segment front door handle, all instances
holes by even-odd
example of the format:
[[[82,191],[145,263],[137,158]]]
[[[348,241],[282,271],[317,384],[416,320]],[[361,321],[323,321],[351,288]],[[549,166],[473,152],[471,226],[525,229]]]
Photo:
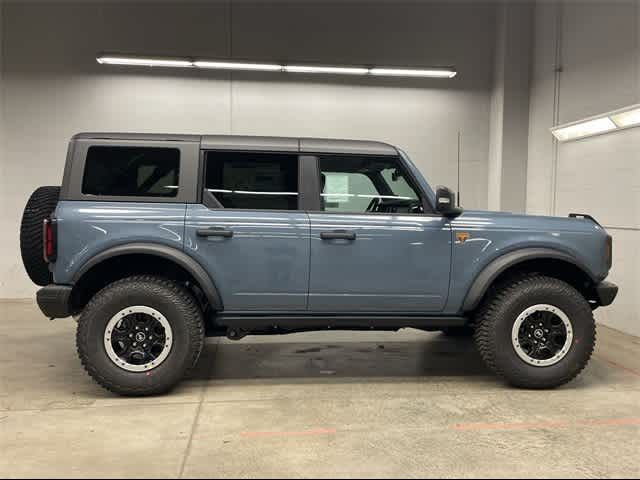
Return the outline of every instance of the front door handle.
[[[351,231],[343,230],[336,230],[332,231],[320,232],[320,238],[324,240],[334,240],[339,239],[353,241],[356,239],[356,233]]]
[[[226,229],[222,227],[210,227],[212,228],[198,229],[196,231],[197,236],[202,237],[218,237],[231,238],[233,235],[233,231]]]

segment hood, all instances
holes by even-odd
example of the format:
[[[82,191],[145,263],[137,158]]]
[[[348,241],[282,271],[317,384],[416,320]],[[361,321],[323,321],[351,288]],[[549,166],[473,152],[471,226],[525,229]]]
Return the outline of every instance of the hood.
[[[506,229],[511,228],[515,229],[550,230],[580,232],[604,232],[604,228],[600,225],[594,219],[586,217],[564,217],[535,215],[517,214],[509,212],[495,211],[465,210],[462,214],[453,220],[452,225],[459,227],[482,227],[489,228],[494,227]]]

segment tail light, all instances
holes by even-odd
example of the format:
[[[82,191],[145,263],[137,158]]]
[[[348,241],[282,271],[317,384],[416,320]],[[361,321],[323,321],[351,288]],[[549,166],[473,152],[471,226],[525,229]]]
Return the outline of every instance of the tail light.
[[[611,235],[608,235],[606,239],[606,262],[608,269],[611,269],[612,265],[612,239]]]
[[[56,220],[52,218],[46,218],[43,222],[43,255],[45,262],[51,263],[56,261],[57,253],[57,231]]]

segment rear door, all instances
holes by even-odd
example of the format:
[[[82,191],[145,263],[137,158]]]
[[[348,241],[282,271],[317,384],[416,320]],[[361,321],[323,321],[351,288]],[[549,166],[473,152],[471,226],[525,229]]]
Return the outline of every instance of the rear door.
[[[185,250],[206,268],[214,280],[223,300],[225,311],[287,311],[304,310],[307,306],[309,270],[309,222],[307,214],[299,209],[299,158],[297,153],[275,153],[255,151],[212,151],[203,152],[203,199],[201,204],[187,205],[185,237]]]
[[[424,196],[399,157],[390,156],[342,155],[317,155],[320,178],[320,211],[309,212],[311,224],[311,245],[309,309],[313,311],[356,312],[437,312],[442,310],[447,298],[449,284],[451,249],[451,235],[450,222],[438,214],[432,214]]]

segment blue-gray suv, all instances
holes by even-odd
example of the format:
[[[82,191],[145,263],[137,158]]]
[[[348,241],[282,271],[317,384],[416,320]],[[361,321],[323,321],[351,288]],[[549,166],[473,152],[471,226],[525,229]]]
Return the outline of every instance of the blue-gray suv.
[[[21,252],[26,271],[40,288],[36,298],[43,313],[49,318],[76,317],[78,355],[89,374],[103,387],[123,395],[159,394],[172,388],[196,365],[206,336],[224,335],[236,341],[248,334],[275,334],[326,329],[357,330],[394,330],[409,327],[457,336],[472,335],[486,364],[515,387],[550,388],[569,382],[586,366],[595,344],[594,309],[611,304],[618,288],[605,280],[612,262],[612,240],[601,225],[586,213],[562,218],[461,210],[451,190],[441,186],[434,191],[402,150],[383,142],[242,136],[82,133],[71,139],[61,187],[37,188],[26,205],[21,226]]]

